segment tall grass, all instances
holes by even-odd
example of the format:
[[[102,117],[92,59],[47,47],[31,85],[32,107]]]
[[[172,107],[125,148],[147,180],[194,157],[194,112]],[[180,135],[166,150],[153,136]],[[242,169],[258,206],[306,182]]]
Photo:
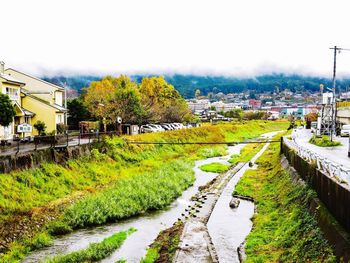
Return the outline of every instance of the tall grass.
[[[192,162],[187,162],[183,160],[174,160],[164,164],[155,170],[133,175],[119,180],[104,191],[93,194],[74,204],[66,210],[63,221],[73,228],[76,228],[102,224],[139,214],[145,211],[161,209],[168,205],[194,182],[195,177],[191,170]]]
[[[308,211],[307,206],[309,202],[309,198],[315,195],[314,191],[305,186],[293,184],[290,176],[282,167],[280,163],[279,150],[279,144],[271,144],[266,152],[257,160],[258,166],[258,170],[248,170],[238,183],[235,189],[235,194],[253,197],[257,207],[257,212],[253,218],[253,229],[246,239],[246,250],[247,258],[246,262],[334,262],[335,260],[331,247],[324,238],[319,228],[315,219]]]
[[[135,145],[127,144],[118,138],[107,139],[103,149],[93,151],[91,156],[74,160],[69,160],[65,166],[52,163],[43,163],[40,168],[0,175],[0,221],[13,214],[24,213],[35,207],[42,206],[78,191],[89,192],[96,191],[96,186],[103,186],[118,179],[125,174],[129,174],[129,171],[123,172],[129,168],[142,170],[147,169],[151,170],[154,163],[160,160],[169,160],[185,156],[194,159],[201,157],[211,157],[221,155],[225,152],[224,146],[217,146],[210,150],[211,147],[204,147],[197,145],[189,145],[185,146],[177,145]],[[126,136],[127,139],[150,141],[226,141],[239,141],[257,136],[262,133],[286,128],[287,122],[275,122],[251,121],[244,124],[239,123],[229,124],[207,125],[203,127],[190,129],[132,136]]]
[[[92,262],[97,262],[105,258],[111,254],[123,244],[127,237],[129,235],[136,231],[133,227],[128,230],[119,232],[108,237],[99,243],[93,243],[88,246],[88,248],[81,250],[72,252],[68,254],[64,255],[59,255],[52,258],[47,259],[42,262],[47,263],[69,263]]]
[[[98,149],[94,149],[91,156],[69,161],[63,166],[59,164],[43,163],[41,168],[0,175],[0,224],[10,217],[15,215],[33,211],[36,207],[47,206],[58,206],[57,211],[62,214],[61,218],[57,221],[50,223],[47,230],[49,234],[63,234],[73,229],[117,220],[141,213],[147,210],[160,209],[172,202],[185,189],[192,184],[194,178],[191,169],[194,160],[201,158],[216,156],[225,152],[225,146],[216,146],[212,151],[209,146],[193,145],[135,145],[126,143],[120,138],[106,138],[103,145]],[[263,133],[287,128],[288,122],[251,121],[246,123],[208,125],[198,128],[125,137],[127,139],[150,141],[238,141],[254,137]],[[24,241],[14,243],[10,252],[16,260],[21,258],[31,250]],[[62,200],[71,200],[77,192],[86,197],[70,206],[62,205]]]
[[[247,162],[252,158],[263,148],[264,144],[260,143],[250,143],[252,144],[248,144],[243,148],[242,148],[239,155],[232,155],[229,161],[233,165],[238,163],[239,162]]]

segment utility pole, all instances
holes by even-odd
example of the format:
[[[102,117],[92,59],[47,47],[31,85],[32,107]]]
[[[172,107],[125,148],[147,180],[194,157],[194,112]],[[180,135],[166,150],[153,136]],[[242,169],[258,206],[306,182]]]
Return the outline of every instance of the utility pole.
[[[335,95],[336,83],[336,66],[337,50],[339,53],[342,49],[337,47],[337,46],[332,47],[334,48],[329,48],[334,50],[334,57],[333,70],[332,89],[333,96],[332,107],[332,126],[330,130],[330,138],[332,142],[333,140],[333,134],[336,134],[336,99]]]
[[[330,136],[331,142],[333,139],[333,134],[336,134],[336,118],[337,114],[336,101],[336,66],[337,52],[339,53],[344,50],[346,51],[350,51],[350,49],[346,49],[335,46],[329,49],[335,50],[334,51],[334,57],[333,70],[332,89],[333,98],[332,105],[332,126],[330,130]]]

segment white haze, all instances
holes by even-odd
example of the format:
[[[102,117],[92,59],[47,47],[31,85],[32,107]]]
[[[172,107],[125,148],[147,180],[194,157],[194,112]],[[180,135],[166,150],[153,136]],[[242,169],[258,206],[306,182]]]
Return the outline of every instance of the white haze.
[[[170,74],[174,73],[204,75],[251,76],[279,72],[291,74],[315,75],[328,77],[332,76],[333,56],[329,47],[336,45],[350,49],[350,36],[348,27],[350,23],[349,5],[347,0],[222,0],[114,0],[108,1],[70,0],[0,0],[0,59],[6,62],[7,66],[19,69],[36,75],[79,74]],[[345,51],[338,55],[338,76],[350,75],[350,52]]]

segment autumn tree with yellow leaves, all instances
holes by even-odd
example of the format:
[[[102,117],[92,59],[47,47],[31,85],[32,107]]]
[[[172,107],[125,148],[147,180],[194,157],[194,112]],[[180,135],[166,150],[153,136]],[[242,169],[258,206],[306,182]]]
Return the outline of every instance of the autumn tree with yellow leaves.
[[[145,111],[145,119],[149,122],[176,122],[191,121],[192,115],[185,101],[177,90],[171,85],[167,83],[163,77],[147,77],[142,80],[140,85],[141,101],[143,107]]]
[[[191,121],[192,115],[185,101],[176,89],[171,85],[167,83],[163,77],[144,77],[140,85],[132,81],[126,76],[122,75],[116,78],[109,76],[104,78],[100,81],[93,81],[90,85],[84,92],[84,101],[89,111],[97,118],[104,123],[105,131],[107,124],[115,124],[118,117],[122,118],[124,123],[140,124],[150,122],[176,122]]]

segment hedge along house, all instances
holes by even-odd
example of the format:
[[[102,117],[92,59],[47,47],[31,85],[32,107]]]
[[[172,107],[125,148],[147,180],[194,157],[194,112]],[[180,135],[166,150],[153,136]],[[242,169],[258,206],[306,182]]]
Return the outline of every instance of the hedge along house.
[[[15,105],[16,113],[13,123],[8,126],[10,127],[0,127],[0,138],[4,136],[7,140],[17,134],[19,135],[28,136],[37,135],[37,131],[31,127],[37,122],[38,121],[43,121],[46,125],[46,132],[52,132],[57,131],[57,125],[66,124],[66,120],[65,115],[67,111],[63,104],[63,98],[65,94],[65,90],[64,88],[34,77],[11,68],[5,69],[3,62],[0,62],[0,90],[4,93],[8,95]],[[27,123],[27,127],[31,128],[31,132],[23,133],[18,130],[18,125],[22,125]]]

